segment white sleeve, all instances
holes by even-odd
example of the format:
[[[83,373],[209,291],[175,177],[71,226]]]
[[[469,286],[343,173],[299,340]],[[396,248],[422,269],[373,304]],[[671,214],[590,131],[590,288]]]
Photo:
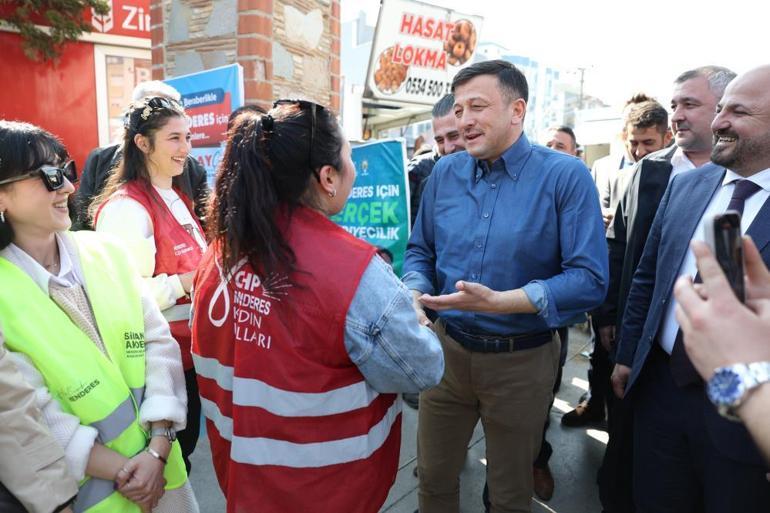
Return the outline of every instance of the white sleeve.
[[[186,426],[187,396],[179,346],[171,335],[169,326],[151,294],[145,288],[141,298],[144,314],[146,363],[145,378],[145,396],[140,409],[140,420],[144,428],[149,428],[149,422],[166,420],[171,421],[175,430],[180,431]]]
[[[90,454],[98,434],[96,429],[89,426],[81,425],[78,417],[63,411],[60,405],[51,395],[45,384],[42,376],[27,356],[21,353],[9,352],[15,364],[26,380],[35,390],[36,406],[41,410],[43,422],[49,429],[54,438],[64,450],[65,458],[70,474],[78,481],[84,478]]]
[[[99,214],[96,226],[96,231],[111,233],[120,239],[133,259],[135,265],[147,284],[153,296],[162,310],[166,309],[176,304],[177,299],[184,296],[185,292],[178,275],[161,274],[153,277],[155,266],[156,249],[151,218],[146,210],[139,202],[127,197],[113,197],[104,206]]]

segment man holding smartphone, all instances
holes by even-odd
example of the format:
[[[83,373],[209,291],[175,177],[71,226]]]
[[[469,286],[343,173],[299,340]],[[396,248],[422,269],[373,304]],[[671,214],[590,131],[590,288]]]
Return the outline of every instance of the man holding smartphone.
[[[714,216],[727,210],[736,210],[743,215],[742,230],[755,240],[765,263],[770,262],[770,173],[770,66],[763,66],[743,74],[730,83],[717,107],[717,115],[712,124],[715,141],[709,164],[674,177],[663,196],[632,283],[618,341],[613,383],[617,393],[631,399],[634,409],[634,497],[637,511],[658,513],[694,511],[707,504],[707,510],[716,513],[740,511],[744,513],[765,512],[770,501],[770,485],[765,477],[765,464],[745,428],[718,415],[707,399],[702,382],[687,358],[675,312],[676,302],[672,296],[674,282],[679,275],[696,276],[695,257],[688,249],[690,240],[703,238],[704,223],[712,222]]]

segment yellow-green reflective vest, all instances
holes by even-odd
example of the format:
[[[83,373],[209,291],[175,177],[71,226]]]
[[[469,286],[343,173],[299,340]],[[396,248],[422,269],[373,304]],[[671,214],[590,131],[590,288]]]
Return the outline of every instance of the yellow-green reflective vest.
[[[141,279],[125,256],[125,251],[92,232],[74,232],[63,235],[75,241],[85,280],[85,288],[109,359],[94,344],[26,273],[5,259],[0,258],[0,313],[7,347],[28,356],[42,375],[49,391],[65,411],[80,418],[81,424],[93,427],[99,432],[97,441],[129,458],[146,448],[148,434],[140,427],[138,409],[143,397],[145,382],[144,320],[140,294]],[[113,489],[113,481],[86,477],[81,483],[74,511],[93,513],[137,513],[141,509]],[[164,473],[167,490],[183,486],[187,477],[178,442],[174,442]]]

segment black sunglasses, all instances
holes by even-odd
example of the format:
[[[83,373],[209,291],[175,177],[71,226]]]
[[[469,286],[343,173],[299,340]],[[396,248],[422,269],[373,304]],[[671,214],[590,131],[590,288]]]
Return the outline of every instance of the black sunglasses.
[[[309,141],[309,148],[308,163],[317,179],[320,183],[320,177],[315,169],[312,165],[313,150],[316,127],[316,115],[317,109],[323,109],[324,107],[313,102],[296,99],[279,99],[273,102],[273,109],[281,105],[297,105],[301,109],[308,109],[311,114],[311,127]]]
[[[72,184],[77,183],[77,174],[75,162],[73,160],[69,160],[60,167],[49,165],[45,165],[35,170],[27,172],[15,177],[0,181],[0,185],[21,181],[29,178],[40,177],[48,190],[52,192],[61,189],[65,183],[65,178]]]

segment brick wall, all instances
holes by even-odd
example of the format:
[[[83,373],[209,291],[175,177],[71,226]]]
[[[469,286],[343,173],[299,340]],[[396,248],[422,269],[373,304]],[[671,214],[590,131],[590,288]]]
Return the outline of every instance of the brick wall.
[[[154,0],[151,5],[153,78],[160,79],[204,70],[237,62],[243,67],[246,102],[269,106],[275,98],[285,97],[310,99],[340,111],[340,0]]]

